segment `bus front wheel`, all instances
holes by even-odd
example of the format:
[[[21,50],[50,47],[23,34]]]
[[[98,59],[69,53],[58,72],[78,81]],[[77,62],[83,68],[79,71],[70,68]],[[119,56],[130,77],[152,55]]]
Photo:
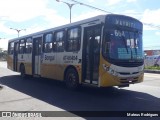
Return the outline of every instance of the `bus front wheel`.
[[[72,90],[76,90],[78,88],[79,84],[78,74],[77,71],[72,68],[70,68],[69,70],[68,68],[65,78],[65,83],[67,87],[68,88]]]

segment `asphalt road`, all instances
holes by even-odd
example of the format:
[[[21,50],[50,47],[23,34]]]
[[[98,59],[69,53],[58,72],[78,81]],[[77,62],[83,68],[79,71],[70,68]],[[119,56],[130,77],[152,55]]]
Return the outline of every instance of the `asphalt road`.
[[[79,89],[81,90],[75,91],[71,91],[65,88],[64,84],[60,82],[55,81],[46,79],[35,78],[21,79],[18,73],[13,72],[7,69],[5,62],[0,62],[0,84],[3,85],[3,89],[0,90],[0,111],[11,111],[15,110],[22,111],[63,111],[61,110],[68,111],[160,111],[160,74],[145,73],[144,82],[142,83],[132,85],[129,87],[120,89],[115,87],[106,89],[100,89],[88,87],[83,87]],[[90,119],[85,117],[76,117],[76,119]],[[115,119],[115,120],[119,119],[123,120],[125,118],[119,117],[121,118],[108,118],[111,119]],[[141,118],[127,118],[128,120],[132,119],[136,120]],[[67,119],[75,119],[73,116]],[[99,120],[99,118],[89,118],[91,119],[95,119]],[[158,120],[158,118],[153,118],[151,119]],[[149,120],[150,118],[145,118],[145,120]],[[105,119],[107,118],[102,118]]]

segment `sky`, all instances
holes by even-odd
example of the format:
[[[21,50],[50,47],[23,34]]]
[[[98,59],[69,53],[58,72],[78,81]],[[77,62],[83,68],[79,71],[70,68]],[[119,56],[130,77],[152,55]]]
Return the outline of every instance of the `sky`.
[[[16,38],[18,35],[17,31],[9,28],[21,30],[19,35],[21,36],[40,31],[69,23],[69,8],[66,4],[62,2],[58,2],[55,0],[0,0],[0,48],[7,49],[8,40],[11,39]],[[76,0],[78,1],[113,13],[118,14],[127,15],[135,18],[139,20],[144,23],[143,32],[143,44],[144,50],[153,49],[160,49],[160,0]],[[107,13],[90,8],[79,4],[75,4],[72,8],[72,22],[103,14],[107,14]],[[145,25],[146,24],[153,24],[154,26],[158,26],[158,28]],[[64,2],[73,3],[72,0],[63,0]]]

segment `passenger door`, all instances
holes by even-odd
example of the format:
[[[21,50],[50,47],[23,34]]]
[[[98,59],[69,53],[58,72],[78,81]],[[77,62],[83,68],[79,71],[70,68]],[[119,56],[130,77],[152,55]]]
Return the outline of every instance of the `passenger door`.
[[[99,72],[99,68],[100,52],[100,48],[101,32],[101,28],[103,28],[99,25],[95,25],[97,26],[87,27],[84,29],[84,35],[83,52],[83,60],[82,64],[83,74],[83,82],[86,82],[92,84],[98,84]]]
[[[34,37],[33,40],[33,47],[32,62],[32,74],[35,75],[40,75],[41,73],[40,68],[41,70],[41,60],[42,46],[42,36],[37,36],[39,37]]]
[[[13,60],[13,70],[16,71],[17,71],[17,67],[18,63],[17,65],[18,61],[18,54],[19,42],[14,42],[14,47]]]

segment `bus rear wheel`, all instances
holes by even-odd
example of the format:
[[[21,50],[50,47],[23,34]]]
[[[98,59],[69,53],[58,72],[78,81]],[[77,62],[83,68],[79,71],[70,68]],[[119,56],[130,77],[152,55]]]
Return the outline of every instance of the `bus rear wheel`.
[[[70,68],[69,70],[68,68],[65,78],[65,83],[68,89],[69,88],[71,90],[76,90],[78,88],[79,84],[78,74],[77,71],[72,68]]]

